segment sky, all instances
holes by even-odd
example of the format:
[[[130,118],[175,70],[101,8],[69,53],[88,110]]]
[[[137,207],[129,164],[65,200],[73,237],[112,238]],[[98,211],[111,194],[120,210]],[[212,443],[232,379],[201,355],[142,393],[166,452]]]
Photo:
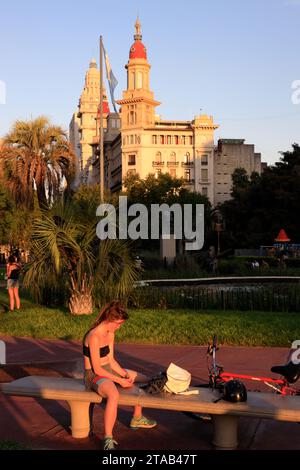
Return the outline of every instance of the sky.
[[[195,115],[202,113],[212,115],[219,126],[214,138],[242,138],[255,145],[256,151],[262,153],[262,160],[272,164],[280,158],[279,152],[290,149],[293,142],[300,142],[300,99],[292,101],[292,83],[300,79],[300,0],[180,0],[84,0],[54,0],[47,2],[32,0],[0,0],[0,137],[8,132],[15,120],[34,118],[42,114],[67,130],[83,88],[85,75],[92,57],[99,59],[99,36],[102,35],[113,71],[119,82],[115,95],[120,99],[126,86],[126,71],[124,67],[128,60],[129,49],[133,42],[134,24],[138,14],[142,25],[143,42],[147,48],[151,71],[151,87],[157,100],[163,103],[156,109],[163,119],[193,119]]]

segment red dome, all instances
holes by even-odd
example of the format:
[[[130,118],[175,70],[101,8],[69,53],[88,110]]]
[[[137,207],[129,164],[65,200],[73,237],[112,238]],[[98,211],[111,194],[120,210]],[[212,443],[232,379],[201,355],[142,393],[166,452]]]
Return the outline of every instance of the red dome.
[[[135,43],[131,46],[130,51],[129,59],[134,59],[138,58],[147,59],[147,53],[146,48],[141,41],[135,41]]]

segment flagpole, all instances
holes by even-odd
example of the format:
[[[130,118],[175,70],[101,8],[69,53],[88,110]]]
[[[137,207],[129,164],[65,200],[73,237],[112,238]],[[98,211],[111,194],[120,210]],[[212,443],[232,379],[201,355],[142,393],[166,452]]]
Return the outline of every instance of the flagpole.
[[[100,114],[99,112],[100,120],[99,145],[99,154],[100,188],[100,202],[103,202],[104,198],[104,156],[103,133],[103,39],[100,35]]]

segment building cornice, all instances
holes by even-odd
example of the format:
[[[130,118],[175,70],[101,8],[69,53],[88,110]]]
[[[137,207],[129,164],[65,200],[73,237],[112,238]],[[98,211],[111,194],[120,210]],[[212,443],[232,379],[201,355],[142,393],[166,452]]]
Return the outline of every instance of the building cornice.
[[[133,98],[128,98],[120,100],[117,100],[116,103],[120,105],[132,104],[135,103],[144,102],[151,105],[158,106],[162,103],[148,98],[142,97],[131,97]]]

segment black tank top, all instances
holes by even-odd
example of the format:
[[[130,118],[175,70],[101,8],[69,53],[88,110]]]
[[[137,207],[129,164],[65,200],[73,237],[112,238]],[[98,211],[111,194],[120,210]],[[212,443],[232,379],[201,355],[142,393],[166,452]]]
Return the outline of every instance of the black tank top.
[[[20,268],[19,265],[14,264],[13,266],[15,266],[14,269],[12,269],[8,278],[8,279],[17,280],[19,279],[20,272]]]
[[[109,345],[107,345],[99,349],[99,354],[101,359],[102,358],[106,356],[110,353],[110,350]],[[86,347],[83,343],[83,355],[89,358],[91,357],[90,354],[90,349],[87,345]]]

